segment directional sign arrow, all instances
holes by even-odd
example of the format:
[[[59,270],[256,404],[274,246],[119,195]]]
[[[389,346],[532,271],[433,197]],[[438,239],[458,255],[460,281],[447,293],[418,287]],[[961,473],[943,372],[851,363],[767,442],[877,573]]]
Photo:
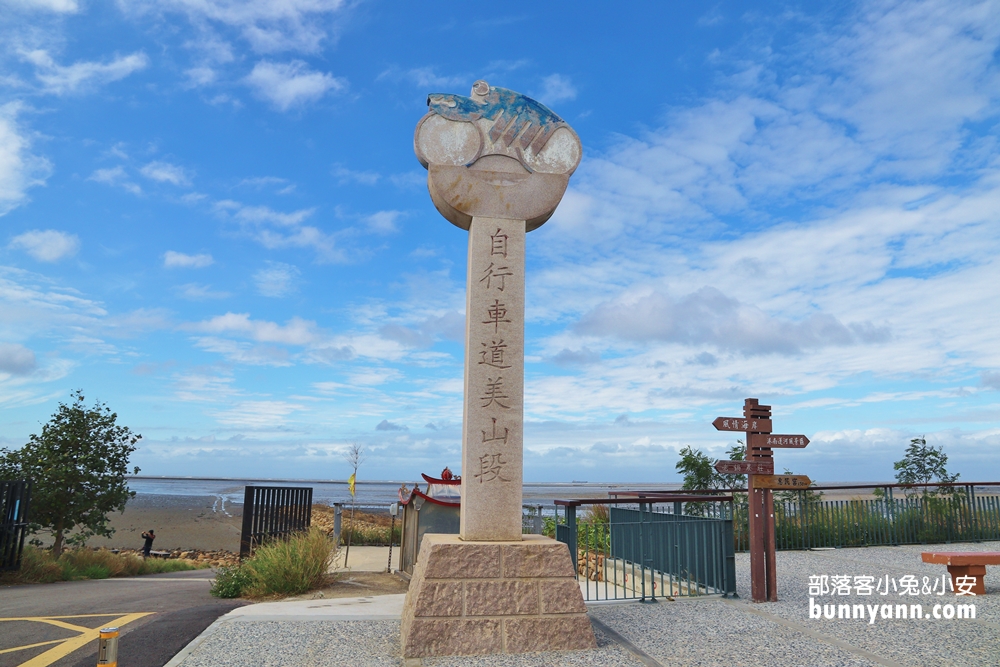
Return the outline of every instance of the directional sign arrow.
[[[750,448],[803,448],[807,446],[810,441],[806,436],[802,435],[762,434],[750,433],[749,438]]]
[[[772,423],[771,419],[747,418],[718,417],[713,421],[713,425],[717,430],[724,431],[745,431],[769,433],[772,429]]]
[[[779,489],[801,489],[808,488],[812,483],[810,478],[805,475],[759,475],[754,477],[754,485],[756,488]]]
[[[773,475],[774,471],[773,460],[768,460],[735,461],[727,461],[719,460],[714,464],[715,470],[721,474],[740,474],[763,475]]]

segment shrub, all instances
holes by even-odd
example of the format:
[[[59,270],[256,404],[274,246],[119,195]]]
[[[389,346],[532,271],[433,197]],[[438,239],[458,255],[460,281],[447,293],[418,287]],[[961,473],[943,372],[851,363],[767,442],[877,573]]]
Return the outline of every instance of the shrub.
[[[293,536],[287,540],[276,540],[258,548],[253,555],[242,567],[250,573],[250,585],[242,590],[244,594],[254,597],[273,595],[293,595],[303,593],[324,583],[333,551],[333,545],[324,532],[316,527]]]
[[[65,550],[60,558],[55,558],[49,550],[28,545],[24,548],[20,571],[0,573],[0,583],[47,583],[85,579],[105,579],[111,577],[129,577],[138,575],[199,569],[208,566],[179,560],[143,559],[133,554],[116,554],[106,549],[81,549]]]
[[[212,584],[210,591],[211,595],[221,598],[233,598],[240,597],[246,589],[250,586],[252,579],[250,572],[242,566],[224,567],[217,571],[216,577]]]

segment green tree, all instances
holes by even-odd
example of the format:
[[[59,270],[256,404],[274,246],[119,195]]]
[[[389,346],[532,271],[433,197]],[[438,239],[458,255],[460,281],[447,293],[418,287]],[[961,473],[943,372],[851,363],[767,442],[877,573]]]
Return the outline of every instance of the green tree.
[[[681,457],[675,466],[675,470],[683,474],[682,490],[701,490],[717,488],[720,477],[714,468],[714,460],[699,450],[687,446],[679,451]]]
[[[960,474],[949,474],[946,467],[948,458],[943,451],[943,446],[936,448],[927,444],[924,437],[911,439],[910,445],[905,452],[904,458],[894,463],[897,482],[904,484],[927,484],[935,482],[946,483],[956,482]],[[925,495],[938,493],[929,491],[926,486],[921,492]]]
[[[0,477],[25,478],[33,482],[29,517],[32,531],[47,530],[53,535],[53,554],[61,555],[65,540],[82,543],[92,535],[110,536],[115,530],[107,525],[109,512],[124,510],[126,502],[135,495],[126,485],[129,457],[136,449],[136,442],[142,437],[116,424],[117,415],[99,401],[91,408],[85,408],[83,390],[76,390],[71,404],[60,403],[58,410],[43,427],[41,435],[31,434],[28,443],[18,450],[0,449]],[[138,474],[139,468],[135,467],[132,474]]]

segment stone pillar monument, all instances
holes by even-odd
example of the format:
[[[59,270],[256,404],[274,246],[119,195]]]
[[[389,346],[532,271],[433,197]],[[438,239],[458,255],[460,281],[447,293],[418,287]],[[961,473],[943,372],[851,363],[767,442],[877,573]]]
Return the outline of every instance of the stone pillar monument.
[[[406,657],[589,648],[596,644],[575,575],[575,561],[564,544],[539,536],[522,536],[524,298],[526,233],[542,225],[555,210],[582,155],[580,140],[566,122],[540,103],[512,91],[490,86],[482,80],[474,82],[471,98],[447,93],[428,96],[429,111],[417,124],[414,141],[416,156],[428,170],[428,188],[437,210],[450,222],[469,232],[467,287],[461,524],[459,536],[425,535],[407,595],[402,627],[403,650]]]

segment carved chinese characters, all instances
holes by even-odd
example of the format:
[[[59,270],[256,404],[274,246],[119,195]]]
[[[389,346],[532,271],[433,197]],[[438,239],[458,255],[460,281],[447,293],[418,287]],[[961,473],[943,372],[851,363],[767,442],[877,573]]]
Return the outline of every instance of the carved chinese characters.
[[[465,407],[464,415],[462,539],[521,539],[522,430],[523,414],[524,259],[525,221],[475,217],[470,227],[468,272]]]

